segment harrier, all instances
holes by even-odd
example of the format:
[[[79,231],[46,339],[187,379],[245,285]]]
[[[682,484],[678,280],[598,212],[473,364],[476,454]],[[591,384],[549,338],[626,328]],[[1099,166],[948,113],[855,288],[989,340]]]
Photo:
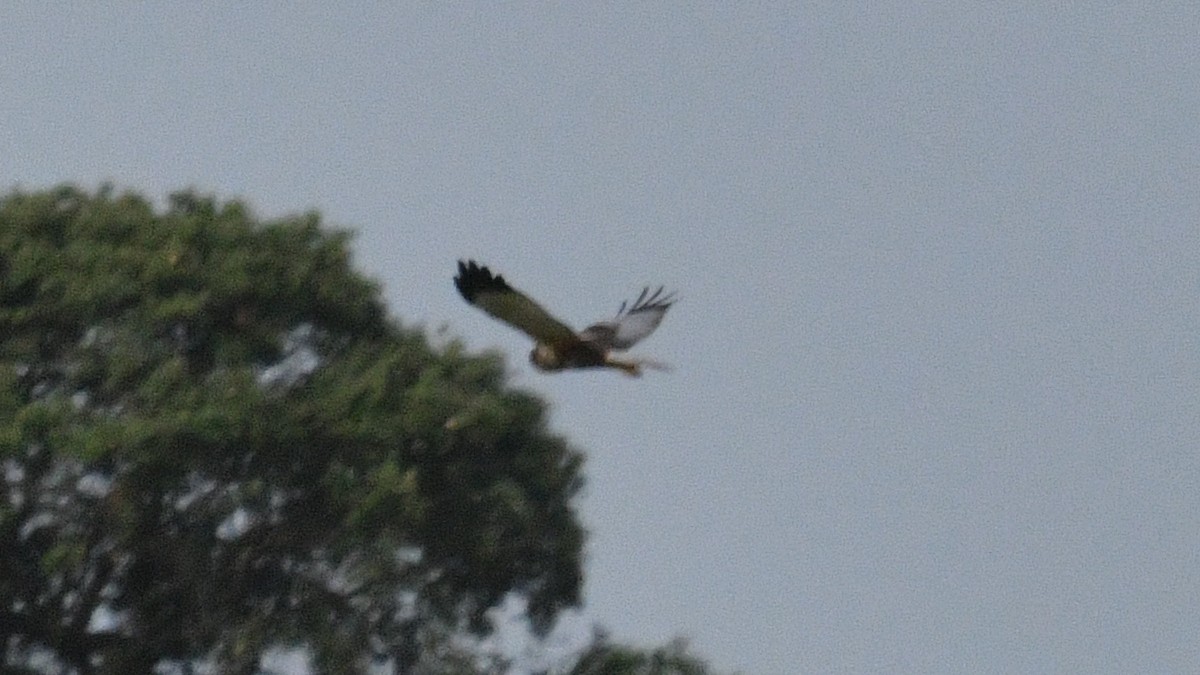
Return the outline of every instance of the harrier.
[[[664,365],[650,360],[635,358],[618,358],[613,352],[625,351],[654,331],[673,302],[673,293],[662,295],[662,287],[653,293],[647,287],[632,305],[623,302],[616,315],[611,319],[596,323],[577,333],[522,293],[512,288],[501,275],[493,275],[487,267],[478,265],[473,260],[466,263],[459,261],[455,285],[466,301],[532,337],[536,343],[529,360],[537,368],[544,371],[601,367],[614,368],[632,376],[640,376],[642,367],[666,370]]]

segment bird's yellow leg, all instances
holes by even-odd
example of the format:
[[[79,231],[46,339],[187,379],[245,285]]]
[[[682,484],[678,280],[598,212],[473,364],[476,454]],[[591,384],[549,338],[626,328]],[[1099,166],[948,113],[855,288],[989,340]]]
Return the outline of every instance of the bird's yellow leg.
[[[638,361],[630,360],[626,360],[614,357],[611,355],[605,355],[605,366],[618,369],[630,376],[638,378],[641,374],[641,365]]]

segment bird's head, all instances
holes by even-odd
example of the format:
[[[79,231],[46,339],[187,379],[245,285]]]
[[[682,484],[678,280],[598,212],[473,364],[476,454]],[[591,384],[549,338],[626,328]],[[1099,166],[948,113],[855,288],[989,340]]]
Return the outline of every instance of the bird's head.
[[[550,345],[542,343],[538,343],[530,353],[530,362],[537,368],[544,371],[552,371],[561,369],[563,366],[562,359],[556,350]]]

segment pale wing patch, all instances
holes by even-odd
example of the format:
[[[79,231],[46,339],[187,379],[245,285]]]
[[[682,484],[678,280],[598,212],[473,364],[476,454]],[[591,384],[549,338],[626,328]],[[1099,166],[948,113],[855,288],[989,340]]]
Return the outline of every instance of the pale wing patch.
[[[584,330],[580,336],[583,340],[603,347],[607,349],[626,350],[652,333],[661,322],[666,312],[673,303],[673,294],[662,295],[662,287],[647,297],[649,289],[645,289],[626,313],[624,302],[614,319],[596,323]]]
[[[666,313],[667,307],[662,306],[628,314],[620,318],[616,323],[616,330],[612,342],[612,349],[624,350],[629,348],[652,333],[658,326]]]

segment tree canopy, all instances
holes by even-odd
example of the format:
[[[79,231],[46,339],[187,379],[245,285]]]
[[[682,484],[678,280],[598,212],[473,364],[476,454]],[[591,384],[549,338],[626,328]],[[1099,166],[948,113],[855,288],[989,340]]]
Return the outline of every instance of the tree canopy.
[[[612,643],[604,632],[600,631],[593,638],[593,643],[578,656],[570,675],[707,675],[712,672],[704,661],[688,653],[686,641],[676,639],[665,646],[646,650]]]
[[[402,672],[434,672],[452,634],[488,634],[487,611],[510,593],[522,595],[534,631],[547,629],[561,610],[579,603],[583,533],[571,503],[581,484],[581,454],[546,428],[544,402],[507,384],[499,356],[467,354],[455,341],[434,348],[423,334],[387,316],[377,286],[351,269],[347,234],[324,227],[316,214],[259,221],[245,206],[183,191],[159,209],[138,195],[64,188],[8,194],[0,206],[0,668],[87,673],[188,672],[193,663],[215,664],[220,672],[257,672],[266,650],[306,648],[319,672],[358,672],[371,662]]]

